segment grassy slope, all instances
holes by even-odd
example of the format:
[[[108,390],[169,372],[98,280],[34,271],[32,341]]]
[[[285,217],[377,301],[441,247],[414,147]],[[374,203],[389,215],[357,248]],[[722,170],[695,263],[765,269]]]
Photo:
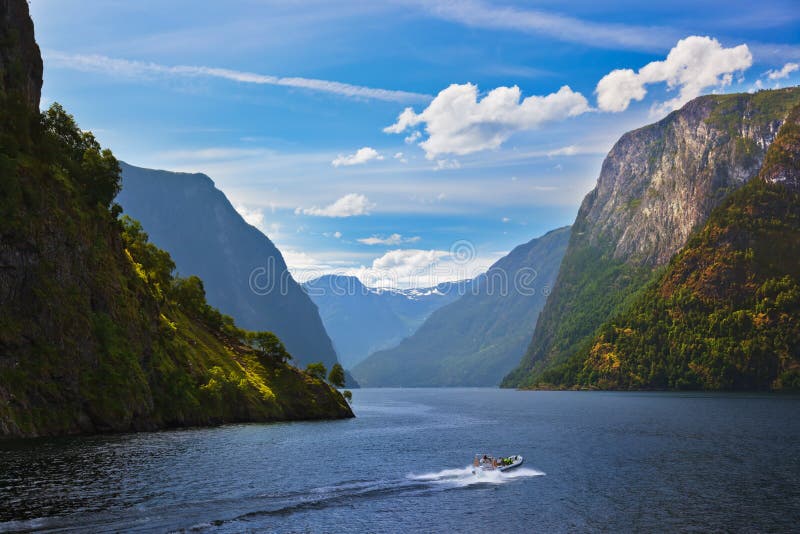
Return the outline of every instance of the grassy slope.
[[[353,416],[343,397],[331,387],[285,364],[264,358],[217,327],[185,314],[146,274],[124,245],[121,226],[109,204],[97,200],[90,166],[85,165],[90,149],[79,154],[47,132],[38,113],[29,111],[18,99],[3,96],[0,113],[3,125],[0,154],[0,305],[0,435],[26,436],[147,429],[169,426],[211,424],[226,422]]]

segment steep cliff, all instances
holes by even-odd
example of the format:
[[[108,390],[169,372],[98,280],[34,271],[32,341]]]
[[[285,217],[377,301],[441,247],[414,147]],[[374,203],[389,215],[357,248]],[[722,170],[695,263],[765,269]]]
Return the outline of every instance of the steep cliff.
[[[712,95],[697,98],[657,123],[625,134],[615,145],[603,163],[597,186],[584,200],[575,221],[571,239],[553,291],[541,315],[529,347],[519,367],[504,380],[504,386],[521,386],[533,383],[544,369],[564,361],[586,345],[597,328],[631,301],[637,291],[644,287],[685,243],[689,236],[724,198],[757,174],[766,152],[791,108],[800,101],[800,87],[752,94]]]
[[[40,101],[43,71],[43,65],[38,46],[35,41],[32,21],[30,17],[27,3],[15,0],[0,0],[0,49],[0,94],[7,96],[11,94],[22,99],[31,108],[37,108]]]
[[[662,275],[618,315],[604,325],[587,350],[579,352],[565,364],[544,372],[539,379],[541,383],[560,387],[737,389],[800,389],[800,186],[800,105],[790,115],[769,150],[759,176],[728,197],[674,259]]]
[[[6,77],[0,112],[0,360],[0,436],[33,436],[88,432],[121,431],[236,421],[256,421],[353,416],[342,396],[326,384],[285,364],[284,353],[251,348],[248,334],[234,326],[233,322],[206,304],[200,279],[177,279],[173,275],[174,264],[168,254],[151,245],[135,223],[119,221],[120,207],[110,204],[119,189],[119,164],[110,151],[102,149],[90,133],[80,131],[71,117],[55,104],[44,114],[38,113],[40,82],[31,87],[42,62],[26,67],[25,58],[32,54],[38,59],[38,48],[18,53],[19,43],[34,43],[25,0],[1,4],[12,15],[0,18],[3,34],[15,36],[0,43],[0,56],[34,75]]]
[[[241,327],[253,330],[269,330],[279,336],[299,365],[321,361],[330,369],[337,361],[337,355],[321,320],[317,307],[292,277],[280,252],[266,235],[246,222],[208,176],[146,169],[122,163],[122,190],[116,199],[128,214],[140,221],[154,243],[171,254],[181,275],[196,275],[203,279],[209,303],[233,317]]]
[[[554,282],[569,240],[570,228],[560,228],[517,247],[490,267],[486,273],[475,279],[466,293],[456,301],[435,311],[414,334],[392,349],[376,352],[352,370],[361,386],[495,386],[518,361],[519,355],[529,341],[549,289]]]

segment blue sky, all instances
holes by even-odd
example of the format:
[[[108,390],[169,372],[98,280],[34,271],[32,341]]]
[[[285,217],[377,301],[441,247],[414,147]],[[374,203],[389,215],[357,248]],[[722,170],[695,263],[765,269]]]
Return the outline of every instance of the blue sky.
[[[44,106],[58,100],[121,159],[138,166],[207,173],[247,219],[274,240],[299,278],[330,271],[351,272],[374,284],[425,285],[435,280],[472,276],[517,245],[572,221],[583,197],[594,185],[603,157],[621,133],[654,121],[695,95],[800,84],[800,12],[795,1],[673,1],[644,6],[642,2],[518,2],[494,0],[353,2],[240,0],[232,2],[87,0],[32,0],[32,12],[45,61]]]

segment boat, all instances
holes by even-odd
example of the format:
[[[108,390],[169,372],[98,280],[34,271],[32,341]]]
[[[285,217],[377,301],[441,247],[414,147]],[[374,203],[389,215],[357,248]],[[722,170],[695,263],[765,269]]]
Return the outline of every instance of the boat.
[[[494,457],[486,454],[482,455],[476,454],[473,463],[473,475],[479,472],[492,471],[505,471],[513,469],[523,464],[523,456],[519,455],[515,455],[504,457]]]

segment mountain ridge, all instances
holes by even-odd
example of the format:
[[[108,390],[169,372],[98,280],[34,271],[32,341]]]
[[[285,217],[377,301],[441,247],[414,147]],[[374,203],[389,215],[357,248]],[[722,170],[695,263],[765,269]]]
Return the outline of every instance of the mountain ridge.
[[[375,351],[394,346],[413,333],[432,312],[452,301],[468,290],[471,281],[446,282],[427,288],[401,289],[375,288],[365,286],[357,277],[333,274],[322,276],[304,283],[303,287],[318,307],[324,324],[333,339],[336,350],[346,368],[350,369]]]
[[[550,365],[560,364],[585,346],[592,334],[601,324],[627,305],[685,243],[689,236],[727,196],[757,174],[766,152],[788,112],[800,99],[800,87],[746,94],[709,95],[696,98],[658,122],[624,134],[611,150],[603,163],[596,187],[585,197],[573,226],[573,234],[557,280],[521,362],[503,381],[505,387],[525,386]]]
[[[470,290],[453,302],[435,311],[415,333],[392,349],[376,352],[353,369],[356,379],[365,386],[495,386],[519,360],[519,354],[528,343],[549,289],[553,284],[569,238],[570,227],[563,227],[549,232],[515,248],[473,281]]]
[[[245,221],[209,176],[199,173],[178,173],[170,171],[148,169],[122,163],[122,190],[116,199],[127,212],[140,221],[154,243],[168,251],[174,258],[179,272],[183,275],[195,274],[203,279],[210,303],[231,316],[245,329],[274,331],[299,363],[304,364],[320,361],[329,368],[339,360],[321,320],[317,307],[290,274],[281,253],[268,237]]]

